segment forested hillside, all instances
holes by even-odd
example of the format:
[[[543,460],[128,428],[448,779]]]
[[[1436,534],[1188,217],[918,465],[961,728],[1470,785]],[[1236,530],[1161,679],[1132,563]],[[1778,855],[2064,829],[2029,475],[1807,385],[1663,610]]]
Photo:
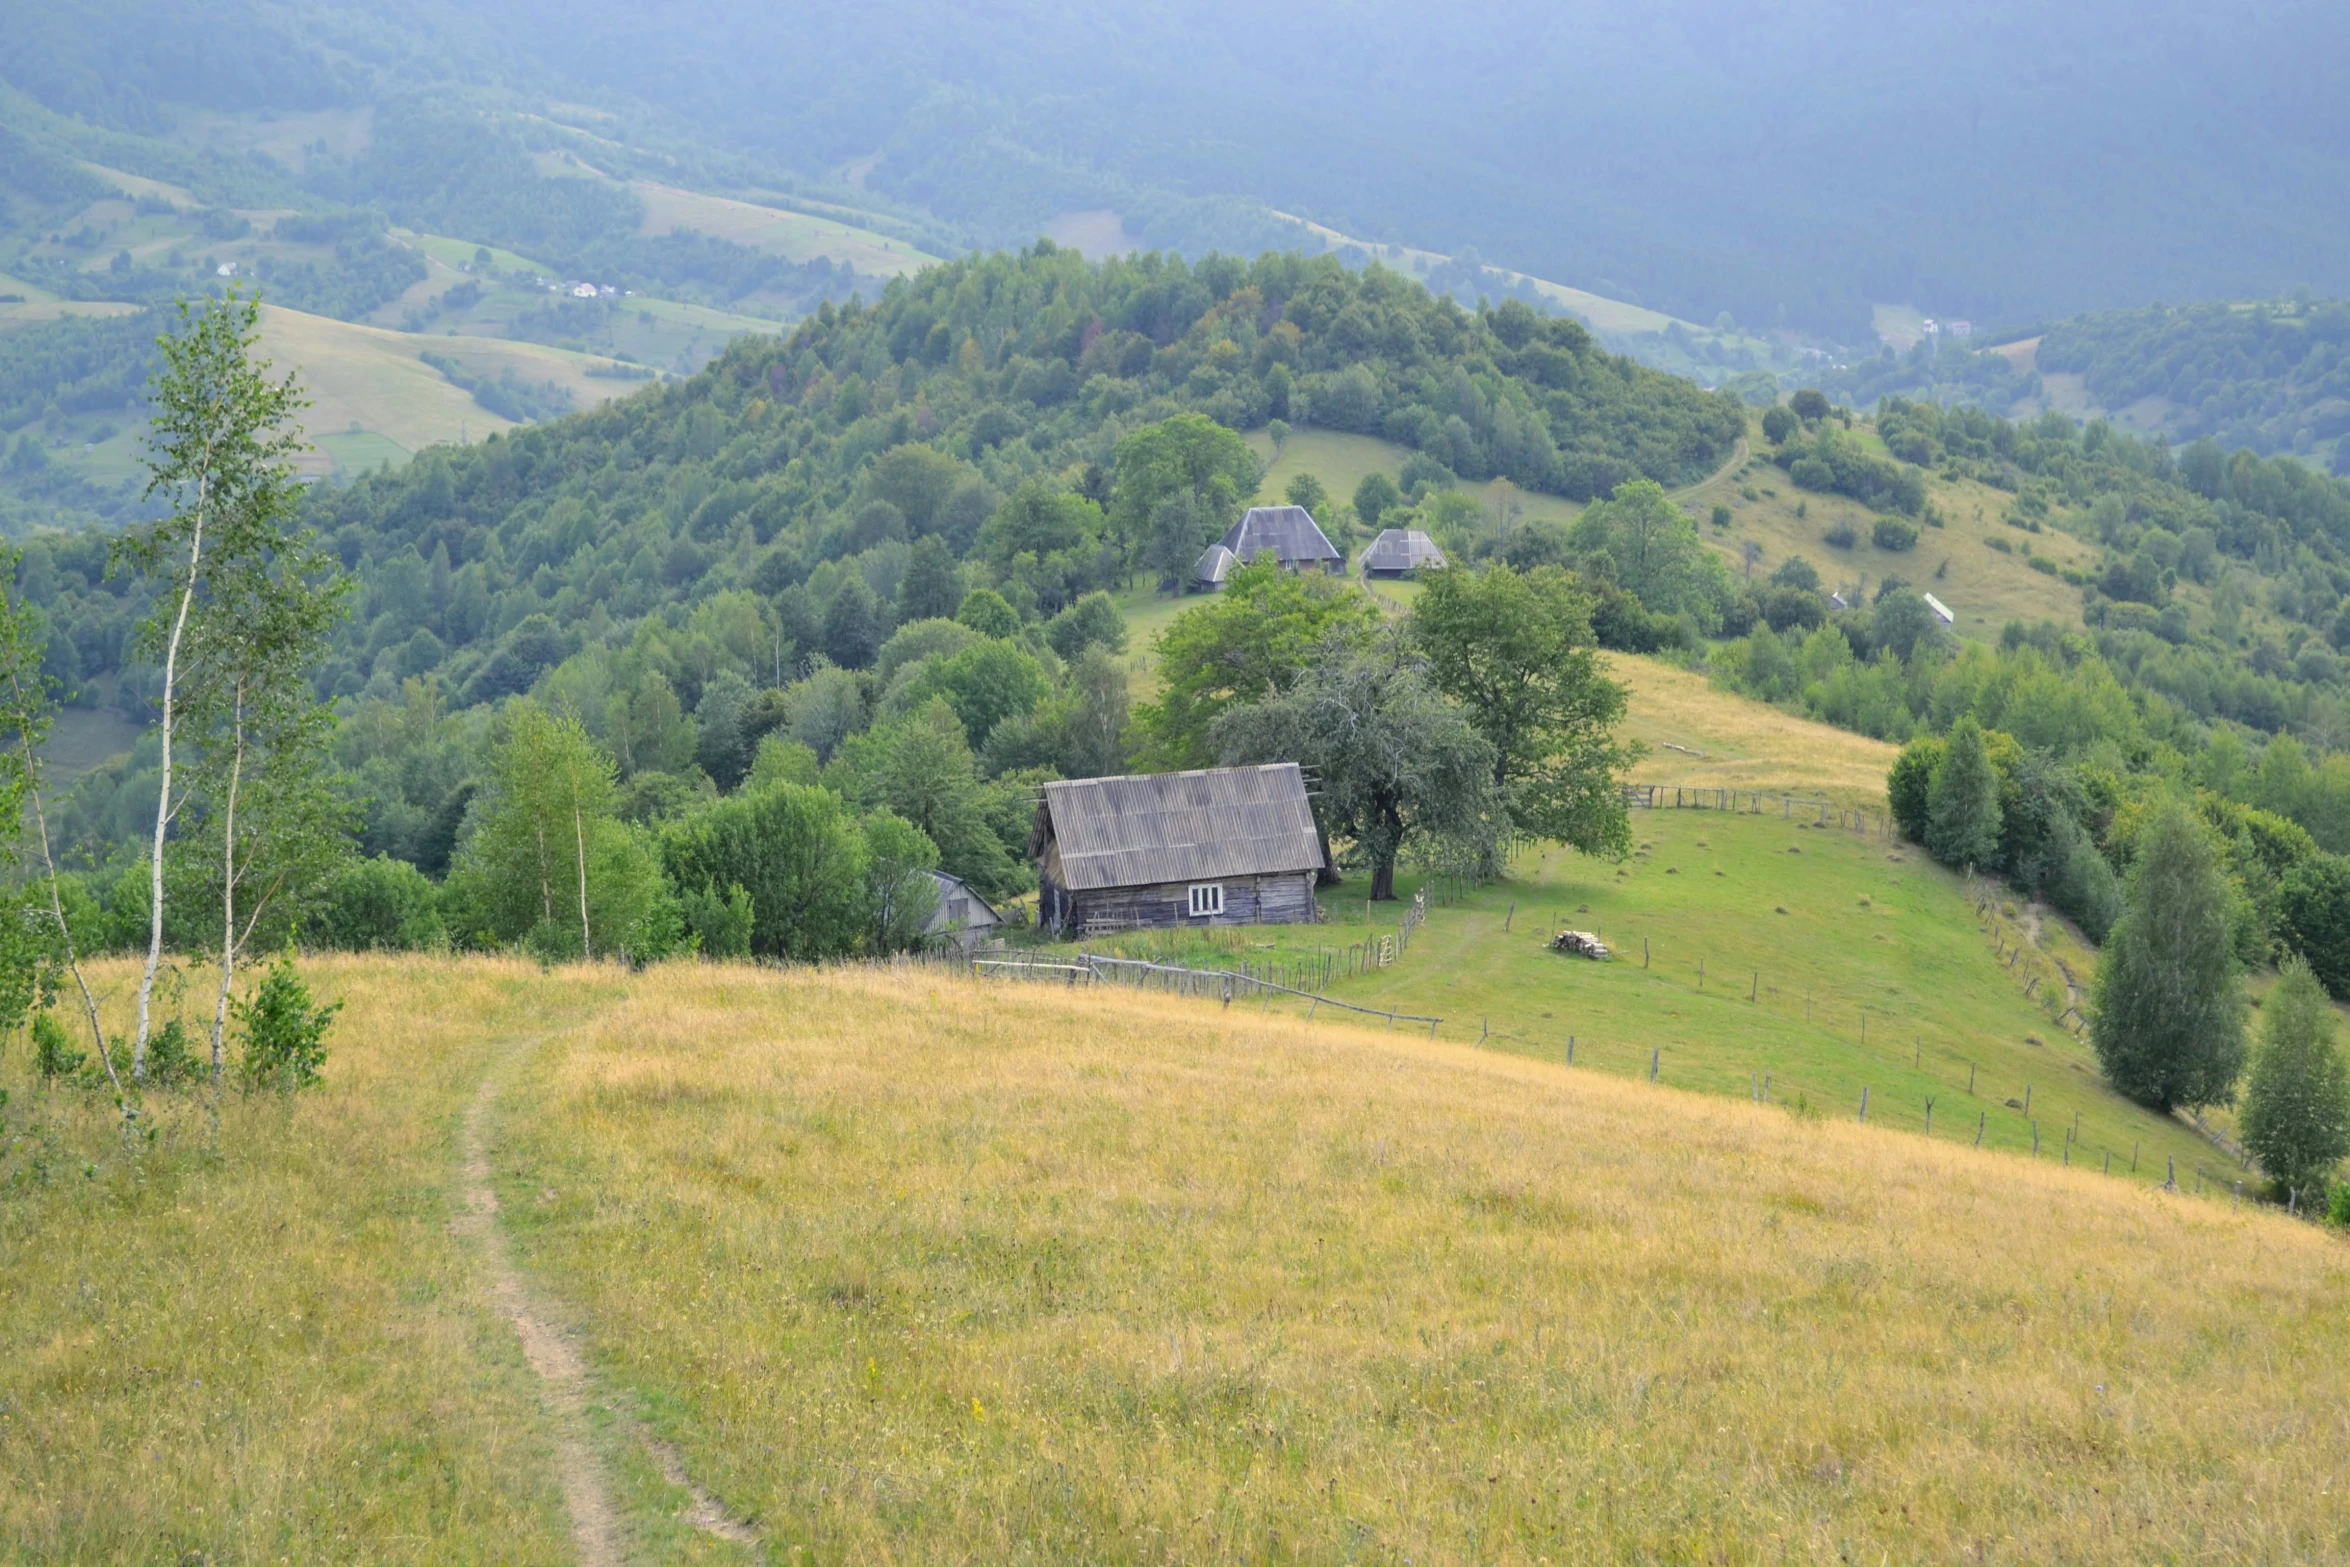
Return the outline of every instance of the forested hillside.
[[[2068,320],[2049,328],[2035,353],[2040,370],[2079,374],[2088,393],[2105,408],[2120,410],[2140,405],[2137,421],[2179,442],[2208,436],[2224,445],[2268,453],[2291,452],[2343,474],[2350,470],[2350,356],[2350,302],[2304,298],[2243,306],[2219,303],[2102,313]]]

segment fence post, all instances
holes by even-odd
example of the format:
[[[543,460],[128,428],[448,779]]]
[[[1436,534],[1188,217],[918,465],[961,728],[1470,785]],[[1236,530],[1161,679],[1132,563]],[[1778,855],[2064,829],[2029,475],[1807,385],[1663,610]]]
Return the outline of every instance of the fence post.
[[[2023,1111],[2028,1117],[2030,1113],[2033,1089],[2028,1082],[2023,1103]]]
[[[1566,1064],[1571,1067],[1574,1061],[1576,1039],[1574,1035],[1570,1034],[1567,1046]]]
[[[2031,1122],[2032,1136],[2032,1149],[2033,1155],[2036,1159],[2040,1146],[2040,1135],[2036,1120]]]
[[[1969,1082],[1967,1092],[1970,1097],[1975,1095],[1977,1064],[1970,1061]]]
[[[1643,970],[1649,968],[1650,958],[1649,938],[1643,937]]]
[[[1755,971],[1750,982],[1750,1002],[1756,1000],[1759,987],[1759,971]]]
[[[1865,1124],[1869,1096],[1869,1088],[1864,1085],[1860,1101],[1858,1120]]]
[[[2175,1156],[2166,1156],[2167,1172],[2165,1185],[2166,1189],[2176,1190],[2177,1186],[2175,1174]]]
[[[1652,1058],[1649,1079],[1653,1084],[1657,1079],[1659,1071],[1662,1050],[1652,1049]]]
[[[1979,1111],[1978,1130],[1974,1142],[1974,1147],[1980,1148],[1987,1122],[1987,1111]]]

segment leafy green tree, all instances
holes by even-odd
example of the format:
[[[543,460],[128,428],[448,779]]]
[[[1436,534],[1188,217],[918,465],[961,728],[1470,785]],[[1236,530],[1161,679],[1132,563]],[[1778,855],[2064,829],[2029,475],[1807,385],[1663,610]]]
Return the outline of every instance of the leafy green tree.
[[[985,637],[1008,638],[1018,635],[1020,624],[1019,615],[1002,596],[989,587],[973,588],[965,597],[955,614],[958,622]]]
[[[2280,934],[2287,946],[2302,958],[2328,992],[2338,999],[2350,997],[2350,860],[2322,853],[2304,859],[2285,874],[2279,889]]]
[[[467,941],[512,942],[528,938],[533,951],[595,957],[598,953],[641,959],[663,956],[678,940],[677,913],[649,839],[617,819],[614,767],[574,716],[551,714],[534,702],[521,698],[506,707],[490,752],[486,790],[476,806],[477,824],[451,873],[449,896],[461,934]]]
[[[1627,707],[1624,689],[1608,679],[1599,664],[1586,605],[1571,576],[1554,566],[1521,573],[1500,562],[1479,572],[1456,568],[1427,573],[1408,622],[1412,642],[1426,660],[1430,683],[1454,700],[1494,753],[1493,781],[1520,832],[1569,844],[1586,853],[1620,857],[1630,849],[1630,833],[1617,776],[1639,753],[1614,735]]]
[[[1641,480],[1618,485],[1609,500],[1593,503],[1576,522],[1570,535],[1571,545],[1582,554],[1603,554],[1612,562],[1614,580],[1651,612],[1669,616],[1692,615],[1703,628],[1717,623],[1727,581],[1726,570],[1704,545],[1693,522],[1672,503],[1661,486],[1653,481]]]
[[[976,745],[984,745],[990,732],[1005,719],[1033,711],[1050,693],[1051,684],[1036,659],[1011,642],[989,638],[942,659],[932,660],[915,676],[898,699],[915,709],[934,696],[942,697],[955,714],[968,738]]]
[[[1940,862],[1958,868],[1988,867],[1994,864],[2000,842],[2001,814],[1998,773],[1991,763],[1983,730],[1970,714],[1961,717],[1950,730],[1928,792],[1927,849]]]
[[[1289,504],[1303,508],[1319,521],[1323,520],[1331,504],[1331,498],[1327,490],[1316,476],[1308,472],[1300,472],[1291,478],[1285,489],[1285,498]]]
[[[1104,525],[1103,513],[1092,501],[1046,478],[1029,479],[988,519],[979,534],[980,549],[991,561],[1006,562],[1023,553],[1044,557],[1088,548],[1100,539]]]
[[[2289,957],[2264,1003],[2261,1047],[2253,1057],[2239,1122],[2244,1145],[2279,1189],[2313,1204],[2321,1195],[2350,1147],[2350,1073],[2336,1036],[2334,1016],[2323,989],[2306,963]]]
[[[1830,406],[1824,394],[1817,389],[1804,389],[1796,392],[1787,405],[1793,415],[1806,423],[1815,423],[1826,418],[1830,412]]]
[[[208,594],[198,603],[187,628],[188,671],[182,720],[191,755],[188,814],[173,854],[204,903],[219,908],[219,979],[210,1031],[211,1067],[216,1080],[224,1070],[224,1036],[238,957],[268,920],[289,937],[307,903],[350,855],[352,814],[328,753],[334,717],[316,695],[311,678],[326,655],[329,635],[344,613],[350,582],[308,529],[282,527],[275,538],[259,537],[236,557],[217,557]]]
[[[837,588],[826,610],[823,629],[823,652],[835,665],[851,671],[871,666],[881,642],[878,605],[871,589],[860,575],[852,574]]]
[[[1088,647],[1101,646],[1113,652],[1123,652],[1127,647],[1128,635],[1124,620],[1108,593],[1096,591],[1083,596],[1048,622],[1045,632],[1047,643],[1065,660],[1075,659]]]
[[[1384,646],[1335,653],[1259,703],[1234,707],[1217,718],[1208,736],[1226,766],[1291,760],[1313,769],[1319,781],[1317,817],[1334,838],[1348,839],[1372,872],[1372,899],[1393,899],[1396,862],[1407,849],[1465,864],[1490,864],[1507,807],[1493,786],[1494,750],[1431,682],[1398,636],[1389,635]]]
[[[951,618],[961,604],[964,591],[961,570],[947,542],[934,534],[916,539],[910,554],[907,569],[899,586],[898,618],[900,625],[932,618]]]
[[[148,394],[152,412],[147,492],[170,508],[164,519],[127,535],[117,546],[121,560],[154,583],[153,609],[140,627],[140,645],[159,665],[159,785],[150,853],[150,941],[137,999],[131,1075],[143,1079],[166,920],[165,867],[169,828],[183,801],[177,767],[184,687],[199,673],[187,667],[190,655],[237,646],[233,624],[201,636],[211,606],[239,598],[230,583],[253,578],[288,544],[301,493],[291,460],[306,447],[293,420],[305,403],[294,376],[273,382],[267,361],[257,360],[259,301],[233,290],[199,309],[181,303],[178,331],[160,340],[162,363]],[[199,632],[197,648],[189,647],[191,628]]]
[[[1188,505],[1187,521],[1198,536],[1215,537],[1229,527],[1259,484],[1261,468],[1256,455],[1239,435],[1202,414],[1184,413],[1133,431],[1120,440],[1114,452],[1114,487],[1110,522],[1114,536],[1122,541],[1131,559],[1142,560],[1146,545],[1158,536],[1165,504],[1180,497]],[[1189,559],[1160,562],[1162,571],[1189,566]]]
[[[1783,444],[1801,428],[1801,421],[1792,411],[1783,405],[1775,405],[1765,410],[1762,419],[1762,430],[1766,439],[1775,445]]]
[[[868,851],[865,888],[868,919],[866,950],[879,955],[911,950],[921,945],[924,928],[937,907],[938,885],[931,875],[938,863],[938,850],[920,830],[886,809],[869,815],[861,825]]]
[[[1375,470],[1366,475],[1357,485],[1352,498],[1355,511],[1365,527],[1376,530],[1382,527],[1382,517],[1390,511],[1400,509],[1406,504],[1404,496],[1393,480],[1383,472]]]
[[[938,848],[940,867],[965,879],[987,896],[1010,895],[1022,889],[1026,878],[992,819],[994,786],[983,783],[961,722],[943,699],[935,698],[906,718],[877,726],[845,743],[825,775],[851,800],[866,811],[886,809],[913,824]]]
[[[748,952],[761,956],[809,962],[856,951],[868,928],[867,879],[871,856],[863,834],[839,797],[828,789],[784,784],[744,790],[666,826],[662,836],[662,858],[675,885],[706,897],[736,888],[748,893],[751,912]]]
[[[1890,813],[1903,836],[1913,843],[1925,844],[1931,824],[1931,794],[1934,777],[1943,759],[1946,744],[1938,736],[1920,735],[1910,741],[1897,757],[1888,777],[1887,791]]]
[[[1286,688],[1334,643],[1342,647],[1364,642],[1378,621],[1378,611],[1364,594],[1346,583],[1321,574],[1289,574],[1269,560],[1236,567],[1221,594],[1177,615],[1156,644],[1162,696],[1137,712],[1149,764],[1173,769],[1212,765],[1215,749],[1206,732],[1227,708],[1262,700]]]
[[[2232,898],[2210,835],[2175,799],[2159,806],[2141,829],[2126,889],[2126,911],[2111,932],[2098,964],[2090,1036],[2106,1075],[2118,1092],[2163,1112],[2229,1101],[2245,1061],[2244,1008],[2230,936]]]

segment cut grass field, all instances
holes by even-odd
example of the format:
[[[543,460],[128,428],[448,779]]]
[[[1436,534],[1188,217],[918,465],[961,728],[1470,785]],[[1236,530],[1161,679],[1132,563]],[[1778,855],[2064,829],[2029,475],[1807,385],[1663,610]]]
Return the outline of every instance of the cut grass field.
[[[495,380],[509,367],[526,383],[553,382],[571,391],[578,407],[589,408],[635,389],[640,383],[591,377],[585,371],[608,360],[547,346],[494,338],[411,334],[265,306],[260,347],[280,371],[298,369],[312,403],[302,420],[314,439],[372,435],[410,454],[439,442],[473,439],[513,427],[418,357],[425,350],[457,360],[470,373]],[[371,467],[389,454],[382,445],[372,445],[349,452],[361,464]],[[322,441],[323,451],[311,462],[321,470],[338,464],[341,454]]]
[[[0,1189],[0,1526],[15,1561],[558,1561],[569,1556],[551,1416],[486,1290],[483,1243],[457,1225],[461,1111],[489,1083],[486,1155],[506,1247],[586,1364],[595,1459],[631,1560],[893,1561],[2322,1560],[2350,1552],[2350,1513],[2334,1477],[2350,1395],[2342,1244],[2310,1226],[2053,1166],[1508,1055],[1133,993],[986,986],[936,971],[536,970],[505,962],[335,958],[309,965],[323,991],[348,997],[323,1088],[294,1102],[227,1100],[216,1140],[190,1103],[136,1160],[116,1151],[103,1110],[26,1084],[21,1047],[4,1059],[15,1124],[44,1117],[49,1178]],[[683,1501],[618,1435],[633,1420],[752,1535],[746,1547],[685,1529]]]
[[[821,256],[851,265],[861,274],[886,278],[911,273],[940,259],[911,244],[843,221],[645,181],[628,184],[646,211],[638,232],[651,237],[689,228],[728,242],[765,250],[799,263]]]

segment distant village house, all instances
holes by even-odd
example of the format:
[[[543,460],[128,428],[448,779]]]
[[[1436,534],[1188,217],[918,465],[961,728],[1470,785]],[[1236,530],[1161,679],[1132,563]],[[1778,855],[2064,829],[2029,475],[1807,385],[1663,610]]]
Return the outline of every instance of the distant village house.
[[[1062,933],[1091,934],[1126,928],[1311,922],[1317,917],[1313,888],[1326,859],[1298,765],[1282,764],[1047,783],[1037,810],[1029,849],[1040,879],[1039,925]]]
[[[943,947],[951,944],[968,953],[996,934],[1004,919],[960,877],[934,870],[930,873],[937,890],[937,906],[923,928],[922,935],[934,945]]]
[[[1217,544],[1211,546],[1195,566],[1192,585],[1196,590],[1213,591],[1222,588],[1232,569],[1269,553],[1289,571],[1317,570],[1334,573],[1343,569],[1344,559],[1303,506],[1251,507]]]
[[[1443,568],[1447,563],[1447,558],[1426,532],[1416,529],[1386,529],[1379,534],[1363,557],[1363,570],[1367,576],[1378,578],[1404,578],[1424,569]]]

